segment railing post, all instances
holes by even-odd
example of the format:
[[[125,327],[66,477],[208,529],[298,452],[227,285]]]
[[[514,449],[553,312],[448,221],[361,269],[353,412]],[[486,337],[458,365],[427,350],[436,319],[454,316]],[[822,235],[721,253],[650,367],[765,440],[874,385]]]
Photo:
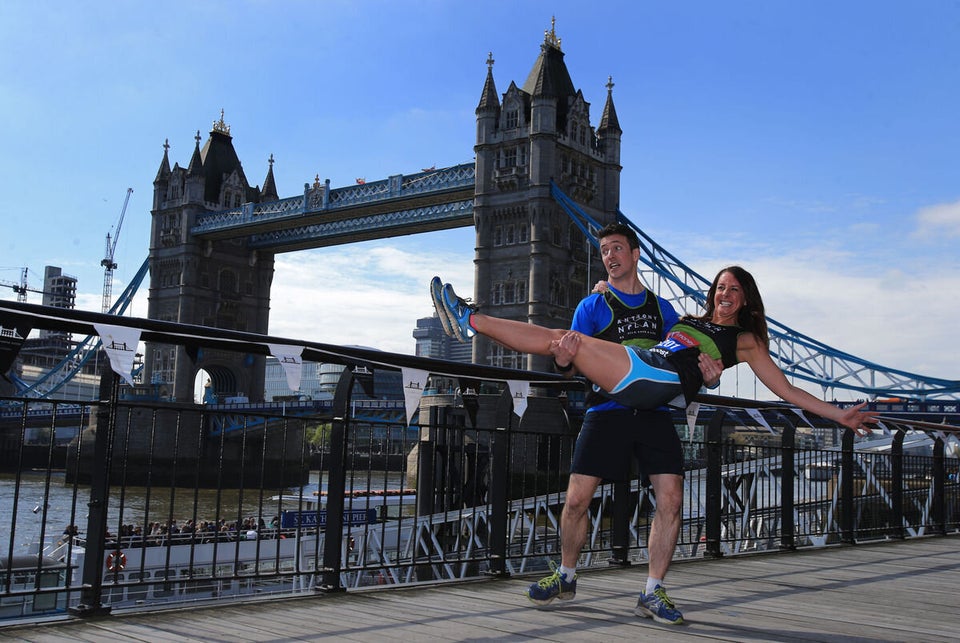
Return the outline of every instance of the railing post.
[[[630,483],[626,481],[616,481],[613,485],[611,536],[611,556],[608,560],[608,564],[626,567],[631,565],[628,554],[629,550],[630,493]]]
[[[946,514],[945,497],[945,484],[946,480],[945,469],[945,448],[944,441],[940,436],[936,436],[933,451],[933,469],[932,474],[933,494],[931,506],[931,523],[933,532],[943,536],[947,534],[945,519]]]
[[[506,566],[507,552],[507,533],[509,505],[508,501],[509,483],[511,468],[509,459],[513,409],[513,402],[508,390],[505,390],[498,400],[495,413],[495,428],[491,438],[490,482],[489,548],[490,574],[497,577],[510,577]]]
[[[82,587],[79,604],[69,609],[72,614],[84,617],[100,616],[110,613],[111,607],[102,605],[103,583],[103,566],[105,561],[107,514],[114,437],[116,428],[117,402],[119,395],[119,379],[116,373],[106,364],[101,375],[99,390],[100,401],[96,416],[97,422],[94,444],[94,456],[92,461],[91,484],[89,495],[85,553],[82,574]]]
[[[903,442],[906,433],[902,430],[898,430],[893,439],[891,446],[891,478],[890,482],[891,486],[890,492],[892,507],[892,538],[905,539],[904,518],[904,497],[903,488],[904,484],[903,465]]]
[[[796,429],[792,424],[784,419],[785,424],[781,434],[781,496],[780,500],[781,510],[780,520],[781,528],[781,537],[780,550],[796,550],[795,538],[794,501],[795,491],[796,469],[795,437]]]
[[[721,543],[722,479],[722,427],[726,414],[723,410],[718,408],[714,412],[713,416],[707,427],[706,438],[706,478],[705,485],[706,507],[705,526],[706,538],[704,556],[708,558],[722,558]]]
[[[341,374],[334,395],[330,439],[330,456],[327,486],[326,525],[324,530],[323,549],[322,582],[318,590],[331,593],[346,591],[339,582],[342,566],[343,520],[346,488],[347,428],[350,421],[350,405],[355,377],[352,365],[348,365]]]
[[[431,406],[429,417],[429,425],[421,428],[418,450],[416,496],[417,516],[418,520],[435,513],[439,508],[437,500],[438,493],[437,488],[438,470],[443,462],[440,455],[440,446],[444,440],[443,433],[449,421],[450,407]],[[429,562],[415,566],[417,580],[428,581],[434,579]],[[412,549],[413,562],[416,563],[416,557],[422,553],[416,544]],[[414,534],[419,534],[419,528],[414,528]]]
[[[854,489],[853,478],[854,434],[852,430],[845,429],[841,441],[841,469],[840,500],[840,514],[839,521],[841,542],[848,544],[855,544],[854,521]]]

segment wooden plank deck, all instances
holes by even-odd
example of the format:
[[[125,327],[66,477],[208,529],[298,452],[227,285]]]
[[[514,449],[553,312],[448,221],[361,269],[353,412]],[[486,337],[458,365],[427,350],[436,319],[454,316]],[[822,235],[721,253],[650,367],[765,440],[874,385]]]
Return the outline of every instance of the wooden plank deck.
[[[312,641],[329,638],[347,641],[672,641],[958,641],[960,634],[960,535],[681,562],[674,563],[668,579],[670,595],[684,612],[687,624],[667,627],[632,615],[638,590],[646,575],[646,567],[592,569],[581,572],[576,600],[536,610],[522,595],[527,585],[541,575],[460,583],[362,591],[148,612],[118,611],[105,618],[0,628],[0,641],[124,641],[177,642]]]

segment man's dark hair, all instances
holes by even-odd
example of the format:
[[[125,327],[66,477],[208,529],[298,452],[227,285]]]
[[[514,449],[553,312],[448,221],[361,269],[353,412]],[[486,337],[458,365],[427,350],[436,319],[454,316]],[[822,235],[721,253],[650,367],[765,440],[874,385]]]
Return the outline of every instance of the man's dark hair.
[[[597,239],[599,240],[611,235],[618,234],[626,238],[631,249],[639,248],[639,241],[637,236],[633,229],[622,223],[609,223],[597,233]]]

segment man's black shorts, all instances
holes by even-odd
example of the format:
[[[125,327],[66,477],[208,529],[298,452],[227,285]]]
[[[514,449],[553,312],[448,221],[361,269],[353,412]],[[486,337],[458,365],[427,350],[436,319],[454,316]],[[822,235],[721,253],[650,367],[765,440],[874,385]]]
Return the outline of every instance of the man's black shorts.
[[[632,464],[634,457],[639,464],[640,472],[646,476],[667,473],[683,475],[683,450],[670,411],[624,409],[585,413],[583,424],[575,445],[571,472],[605,479],[611,481],[625,481],[633,478]]]

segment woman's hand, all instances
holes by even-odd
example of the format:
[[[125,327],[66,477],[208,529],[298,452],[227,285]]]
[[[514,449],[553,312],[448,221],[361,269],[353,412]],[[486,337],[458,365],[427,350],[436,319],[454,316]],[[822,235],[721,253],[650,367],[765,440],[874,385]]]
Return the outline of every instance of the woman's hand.
[[[608,290],[608,283],[604,280],[599,280],[592,289],[592,293],[597,293],[602,294]]]
[[[864,412],[860,410],[865,407],[868,402],[864,402],[854,406],[843,410],[837,421],[841,424],[852,430],[859,436],[865,436],[872,432],[872,428],[865,425],[877,423],[876,417],[879,413],[875,411]]]
[[[713,358],[706,354],[701,352],[699,356],[699,365],[703,380],[703,385],[710,389],[716,388],[719,384],[721,375],[724,367],[723,366],[722,360]]]

